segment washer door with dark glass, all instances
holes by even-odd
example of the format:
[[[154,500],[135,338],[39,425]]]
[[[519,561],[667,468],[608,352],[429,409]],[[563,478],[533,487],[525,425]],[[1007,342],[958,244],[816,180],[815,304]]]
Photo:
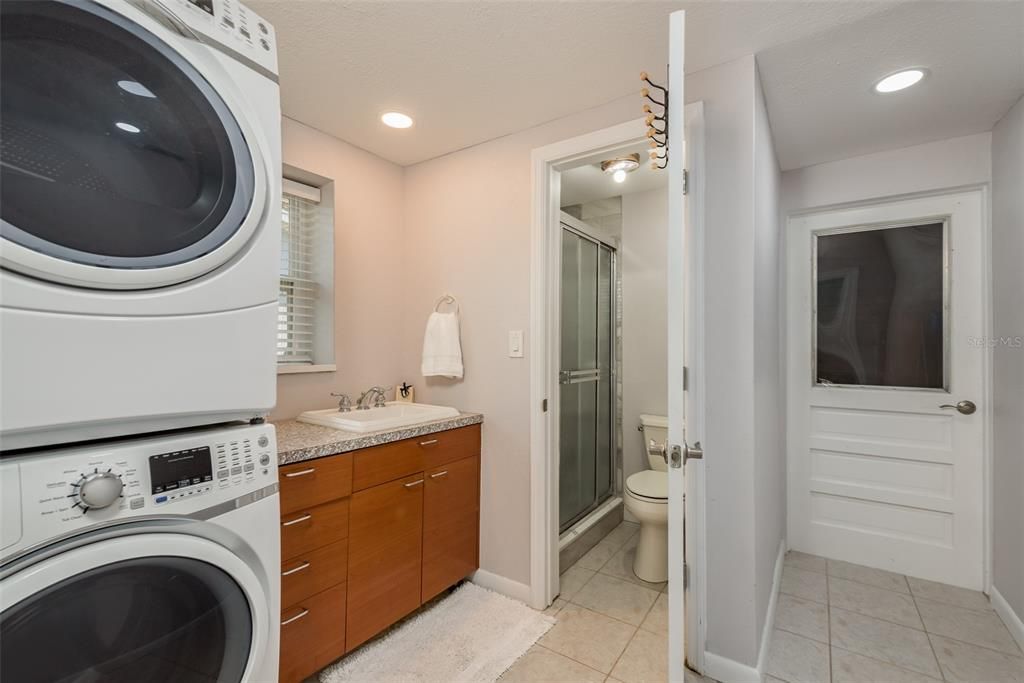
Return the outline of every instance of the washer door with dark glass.
[[[149,535],[123,538],[75,549],[5,579],[0,586],[0,680],[24,683],[84,682],[95,683],[229,683],[242,681],[266,640],[265,605],[254,604],[254,598],[262,595],[256,579],[237,558],[215,544],[187,536]]]
[[[124,15],[95,2],[37,1],[0,3],[0,65],[3,87],[0,91],[0,233],[3,239],[3,265],[31,276],[65,284],[116,289],[159,287],[197,277],[224,263],[245,245],[263,210],[251,211],[264,192],[258,149],[208,77],[219,78],[215,59],[202,65],[165,43],[194,41],[127,5]]]

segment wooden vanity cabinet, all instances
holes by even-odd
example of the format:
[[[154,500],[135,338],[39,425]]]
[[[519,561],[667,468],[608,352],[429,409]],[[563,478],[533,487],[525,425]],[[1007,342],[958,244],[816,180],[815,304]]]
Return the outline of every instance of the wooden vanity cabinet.
[[[298,682],[376,635],[476,570],[479,563],[480,425],[475,425],[280,467],[282,526],[282,612],[280,676],[282,683]]]

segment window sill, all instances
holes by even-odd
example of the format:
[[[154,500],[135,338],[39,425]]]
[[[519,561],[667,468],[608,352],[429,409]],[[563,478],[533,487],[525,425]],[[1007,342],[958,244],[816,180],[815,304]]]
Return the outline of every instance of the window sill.
[[[277,374],[281,375],[288,374],[316,373],[325,372],[336,372],[336,364],[317,364],[311,365],[289,364],[277,364]]]

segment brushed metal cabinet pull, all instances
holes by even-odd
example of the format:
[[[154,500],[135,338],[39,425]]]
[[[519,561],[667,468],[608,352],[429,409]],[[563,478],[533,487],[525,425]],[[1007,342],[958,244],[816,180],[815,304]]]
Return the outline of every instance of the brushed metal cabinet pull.
[[[438,478],[444,476],[448,474],[447,470],[439,472],[430,475],[432,479]]]
[[[294,622],[308,615],[310,610],[304,608],[303,611],[295,616],[281,622],[282,627]]]
[[[303,564],[287,571],[282,571],[282,577],[291,575],[297,573],[310,567],[312,563],[308,562],[304,562]]]
[[[284,475],[289,478],[304,476],[315,472],[315,468],[308,468],[300,471],[287,473]]]
[[[411,488],[419,485],[423,483],[424,483],[424,479],[420,479],[415,481],[406,483],[404,485],[405,488]]]
[[[285,527],[300,523],[311,519],[313,515],[309,514],[305,514],[295,519],[283,523],[282,526],[286,526]]]
[[[428,440],[420,442],[419,443],[420,446],[423,447],[437,444],[439,440],[437,439],[430,439],[432,440]]]

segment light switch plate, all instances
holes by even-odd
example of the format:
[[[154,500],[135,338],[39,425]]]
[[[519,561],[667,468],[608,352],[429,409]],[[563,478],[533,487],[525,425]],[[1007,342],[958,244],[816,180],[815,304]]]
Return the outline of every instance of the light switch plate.
[[[524,357],[523,344],[523,330],[510,330],[508,334],[508,356],[512,358],[520,358]]]

